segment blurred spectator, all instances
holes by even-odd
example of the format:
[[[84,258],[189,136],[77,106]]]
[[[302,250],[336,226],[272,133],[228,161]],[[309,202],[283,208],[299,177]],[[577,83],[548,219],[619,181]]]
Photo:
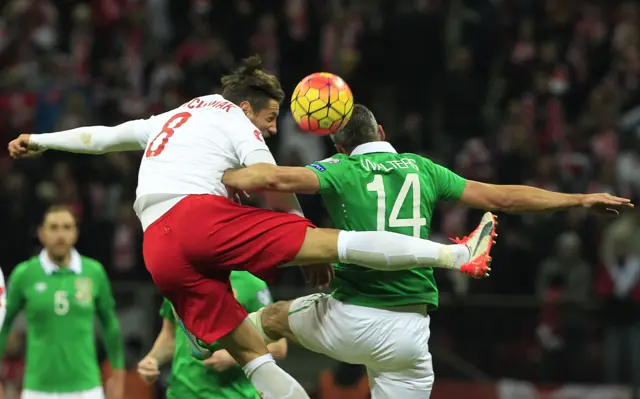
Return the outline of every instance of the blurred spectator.
[[[623,364],[630,362],[632,382],[636,389],[640,388],[640,212],[636,211],[632,214],[624,215],[616,221],[605,231],[602,246],[602,260],[604,271],[600,284],[600,293],[605,295],[606,303],[603,313],[606,321],[605,334],[605,363],[607,380],[611,383],[620,383],[625,377]]]
[[[563,367],[568,366],[572,372],[571,377],[574,382],[584,364],[584,348],[587,336],[587,314],[585,310],[591,288],[591,269],[588,263],[581,257],[581,241],[579,236],[572,232],[567,232],[560,235],[556,241],[556,254],[542,263],[538,276],[537,287],[537,295],[543,301],[542,316],[537,331],[539,339],[543,349],[543,359],[545,378],[550,380],[563,374],[558,372]],[[567,365],[561,360],[565,358],[569,360]]]

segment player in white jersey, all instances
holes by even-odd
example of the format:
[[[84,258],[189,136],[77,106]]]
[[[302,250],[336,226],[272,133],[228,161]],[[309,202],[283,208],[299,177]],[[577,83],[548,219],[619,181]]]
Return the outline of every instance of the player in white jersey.
[[[228,199],[232,195],[221,182],[225,170],[262,163],[274,165],[275,161],[263,139],[276,132],[276,119],[284,94],[277,79],[261,70],[259,59],[252,57],[231,75],[223,78],[223,96],[215,95],[196,98],[171,111],[143,120],[130,121],[114,127],[96,126],[79,128],[61,132],[35,135],[23,134],[8,144],[9,152],[13,158],[28,157],[48,149],[94,154],[145,149],[140,168],[135,209],[144,230],[143,252],[146,266],[163,295],[169,299],[188,331],[207,345],[219,341],[243,368],[248,377],[265,398],[306,398],[304,391],[291,377],[275,365],[260,334],[251,323],[244,308],[235,300],[229,280],[231,270],[246,270],[266,281],[271,280],[277,267],[297,265],[324,265],[309,269],[314,279],[325,283],[331,275],[330,263],[338,261],[386,271],[401,270],[422,266],[453,268],[472,275],[484,275],[489,269],[489,253],[495,228],[491,219],[474,231],[466,245],[445,245],[389,232],[351,232],[317,228],[303,216],[294,195],[265,192],[265,201],[270,208],[288,211],[281,212],[244,206]]]

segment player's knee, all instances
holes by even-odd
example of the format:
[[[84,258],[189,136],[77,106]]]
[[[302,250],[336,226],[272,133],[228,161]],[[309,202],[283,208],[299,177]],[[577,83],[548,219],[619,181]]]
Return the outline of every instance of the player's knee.
[[[287,266],[314,264],[338,262],[338,240],[339,230],[318,228],[308,228],[302,245],[297,255],[293,261],[288,263]]]
[[[290,302],[286,301],[280,301],[263,308],[261,317],[261,321],[264,332],[268,337],[274,340],[278,340],[289,335],[288,310],[289,312]]]

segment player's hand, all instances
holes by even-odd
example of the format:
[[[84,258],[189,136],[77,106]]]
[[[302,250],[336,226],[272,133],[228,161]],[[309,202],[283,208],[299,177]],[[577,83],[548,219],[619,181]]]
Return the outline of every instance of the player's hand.
[[[334,276],[334,270],[332,264],[319,264],[306,266],[301,267],[305,281],[313,287],[320,289],[324,289],[328,287],[331,281]]]
[[[634,204],[628,199],[611,195],[606,193],[598,193],[594,194],[585,194],[581,202],[582,207],[587,209],[596,213],[612,216],[618,216],[621,210],[634,208]]]
[[[235,360],[226,350],[218,350],[212,354],[212,356],[204,360],[203,364],[210,367],[219,372],[224,371],[237,364]]]
[[[237,203],[242,204],[242,202],[250,198],[250,195],[246,192],[242,190],[238,190],[228,186],[226,186],[227,191],[230,199]]]
[[[150,384],[154,382],[160,374],[159,366],[158,362],[156,358],[152,356],[147,356],[138,363],[137,367],[137,371],[143,381]]]
[[[44,152],[44,150],[35,145],[30,143],[31,134],[21,134],[19,137],[11,141],[8,145],[8,149],[9,153],[12,158],[17,159],[31,157],[39,155]]]
[[[106,399],[124,399],[125,381],[125,371],[121,369],[116,370],[112,370],[112,374],[107,382],[106,387]]]

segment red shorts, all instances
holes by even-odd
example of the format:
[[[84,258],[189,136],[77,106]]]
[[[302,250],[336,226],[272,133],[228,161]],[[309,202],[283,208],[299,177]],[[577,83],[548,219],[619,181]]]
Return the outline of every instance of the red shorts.
[[[241,205],[221,196],[211,195],[190,195],[185,198],[147,228],[144,234],[143,253],[146,266],[156,285],[165,297],[170,300],[187,330],[206,343],[211,344],[235,329],[247,316],[245,309],[236,301],[229,280],[230,272],[236,270],[248,271],[266,281],[272,280],[278,267],[294,259],[303,243],[307,228],[315,226],[308,220],[299,216]]]

